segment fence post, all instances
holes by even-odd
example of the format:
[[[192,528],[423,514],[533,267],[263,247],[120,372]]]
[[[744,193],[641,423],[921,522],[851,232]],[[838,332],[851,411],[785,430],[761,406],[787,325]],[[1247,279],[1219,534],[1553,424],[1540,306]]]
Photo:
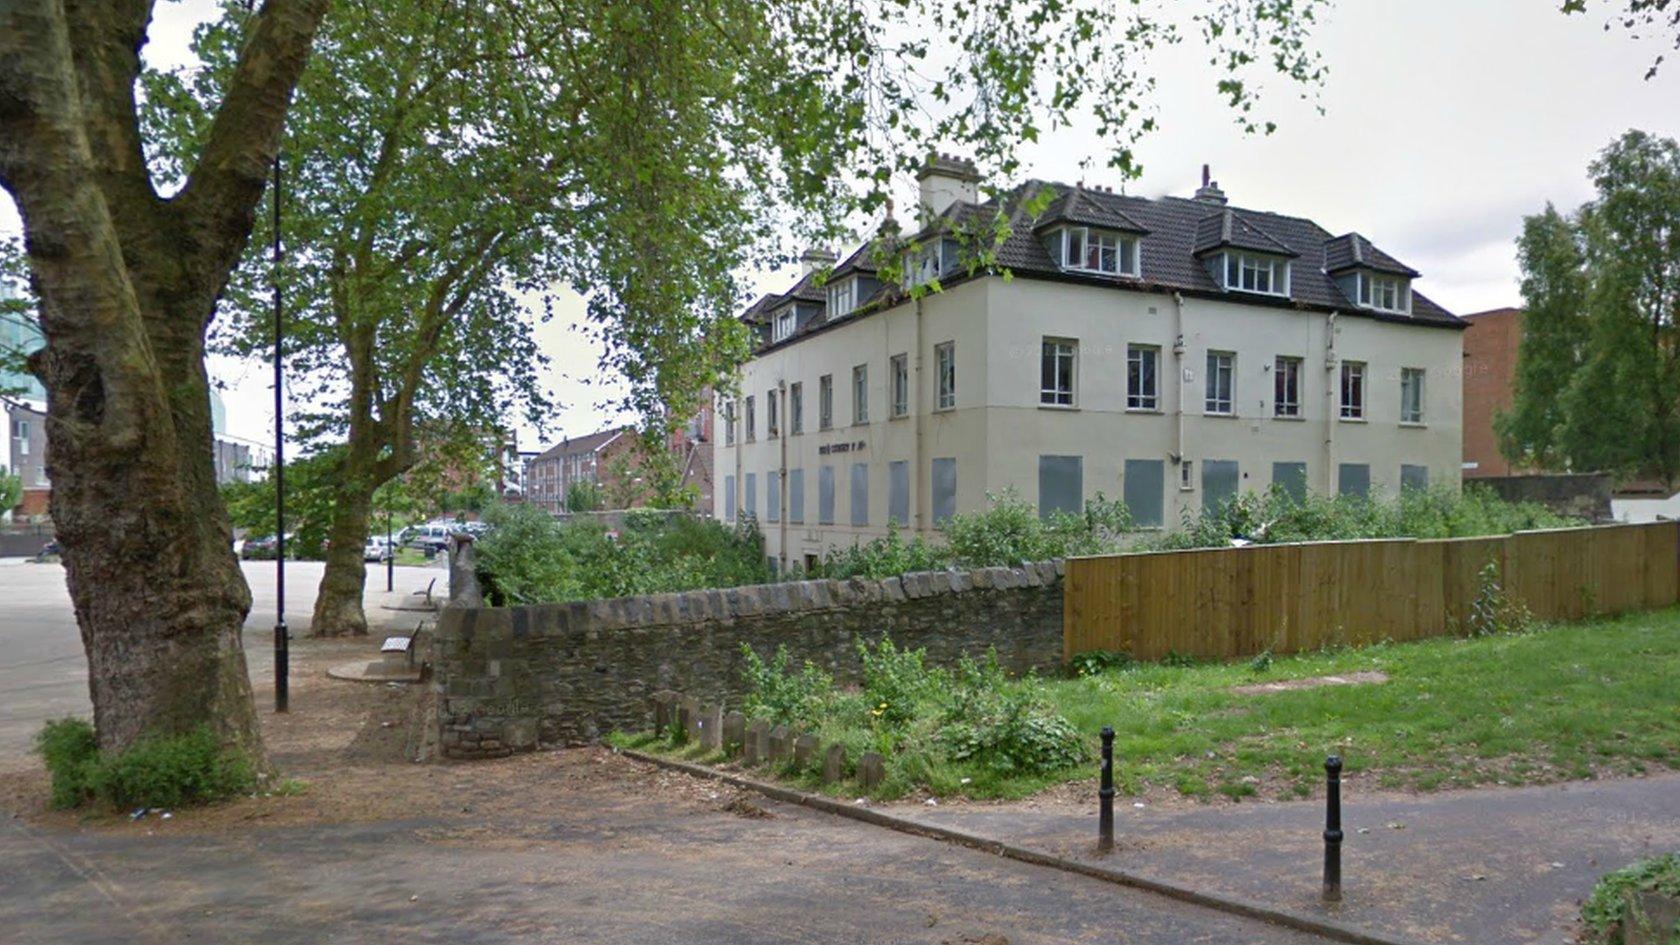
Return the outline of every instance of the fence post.
[[[1327,902],[1336,902],[1342,900],[1341,849],[1342,844],[1340,778],[1343,763],[1339,756],[1331,755],[1324,761],[1327,778],[1326,813],[1326,828],[1324,832],[1323,900]]]
[[[1098,853],[1107,853],[1113,850],[1113,801],[1115,794],[1113,779],[1113,749],[1114,731],[1111,726],[1104,726],[1101,732],[1101,766],[1099,796],[1100,801],[1099,816],[1099,836]]]

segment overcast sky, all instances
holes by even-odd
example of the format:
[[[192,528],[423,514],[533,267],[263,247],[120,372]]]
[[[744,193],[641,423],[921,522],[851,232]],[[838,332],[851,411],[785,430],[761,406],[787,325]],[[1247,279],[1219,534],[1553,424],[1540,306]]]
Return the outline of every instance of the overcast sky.
[[[1519,303],[1513,242],[1523,217],[1550,201],[1571,209],[1591,195],[1586,166],[1609,141],[1629,127],[1680,138],[1680,60],[1645,82],[1645,69],[1664,44],[1602,30],[1606,7],[1597,4],[1589,16],[1563,17],[1555,0],[1342,0],[1316,35],[1330,73],[1319,100],[1324,115],[1276,82],[1262,107],[1280,126],[1269,138],[1241,135],[1214,94],[1203,54],[1192,46],[1157,55],[1159,130],[1140,147],[1143,175],[1124,189],[1145,196],[1192,193],[1206,162],[1234,205],[1310,217],[1334,233],[1356,230],[1423,274],[1417,289],[1458,314]],[[618,388],[595,372],[596,353],[572,327],[582,315],[582,300],[570,296],[537,331],[540,345],[554,360],[551,388],[561,406],[544,441],[590,432],[614,419],[604,406]],[[267,440],[273,416],[265,368],[218,362],[212,370],[232,388],[225,393],[230,434]],[[1079,159],[1103,149],[1089,133],[1054,133],[1026,153],[1025,165],[1034,178],[1070,181],[1080,178]],[[148,55],[160,64],[182,61],[191,26],[209,5],[191,0],[183,4],[160,3]],[[759,291],[784,290],[798,273],[794,270],[749,274]],[[0,234],[14,234],[20,227],[9,200],[0,200]],[[1085,173],[1086,183],[1120,187],[1123,182],[1100,173]],[[903,181],[901,207],[913,197],[914,182]],[[536,448],[531,431],[521,431],[521,448]]]

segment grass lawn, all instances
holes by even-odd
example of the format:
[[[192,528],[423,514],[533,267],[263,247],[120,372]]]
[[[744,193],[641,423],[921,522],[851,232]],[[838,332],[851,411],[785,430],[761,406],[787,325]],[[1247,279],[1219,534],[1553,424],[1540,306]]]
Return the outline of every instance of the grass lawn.
[[[1680,768],[1680,610],[1675,609],[1504,635],[1371,646],[1249,662],[1180,666],[1137,664],[1082,678],[1008,683],[1040,687],[1044,702],[1075,725],[1096,757],[1097,733],[1104,724],[1115,727],[1116,777],[1123,792],[1135,794],[1155,785],[1196,797],[1305,796],[1322,783],[1324,755],[1339,752],[1350,772],[1369,772],[1380,786],[1426,790],[1494,783],[1523,784]],[[934,739],[901,741],[881,794],[889,796],[920,788],[941,795],[1019,798],[1059,782],[1094,776],[1096,763],[1026,777],[940,757]],[[1362,671],[1386,673],[1387,682],[1254,693],[1233,692],[1233,687]],[[867,746],[871,737],[838,716],[817,726],[820,738]],[[618,737],[617,743],[659,748],[651,737]],[[838,795],[857,791],[853,784],[822,787]],[[791,778],[818,787],[809,775],[787,772]]]

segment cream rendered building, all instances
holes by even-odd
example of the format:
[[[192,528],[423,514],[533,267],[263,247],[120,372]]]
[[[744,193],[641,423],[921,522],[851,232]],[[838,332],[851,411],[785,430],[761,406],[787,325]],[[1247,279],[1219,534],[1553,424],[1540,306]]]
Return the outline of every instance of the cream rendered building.
[[[799,283],[785,295],[764,298],[743,316],[760,334],[760,351],[741,370],[737,398],[720,398],[714,514],[727,521],[754,515],[765,532],[767,553],[783,566],[809,563],[829,549],[886,534],[890,520],[910,532],[931,534],[949,514],[984,508],[989,494],[1011,488],[1042,511],[1077,508],[1097,494],[1123,499],[1141,524],[1164,528],[1240,493],[1278,487],[1295,492],[1392,494],[1405,486],[1459,482],[1461,447],[1461,320],[1410,290],[1414,273],[1355,234],[1334,237],[1307,220],[1228,207],[1216,185],[1205,184],[1194,199],[1147,199],[1051,184],[1027,184],[1002,200],[1013,230],[997,254],[1007,272],[968,274],[959,242],[975,220],[997,213],[997,203],[978,204],[973,168],[943,156],[923,171],[923,210],[934,223],[893,250],[905,253],[906,283],[940,277],[940,289],[916,296],[878,282],[863,250],[841,263],[813,254]],[[1052,187],[1049,207],[1031,218],[1022,209],[1025,193]]]

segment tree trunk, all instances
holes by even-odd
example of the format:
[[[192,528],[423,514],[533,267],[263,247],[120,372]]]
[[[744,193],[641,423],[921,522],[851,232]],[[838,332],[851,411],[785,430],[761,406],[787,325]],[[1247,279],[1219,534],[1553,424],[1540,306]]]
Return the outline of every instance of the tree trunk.
[[[367,635],[369,629],[363,606],[366,571],[363,550],[369,531],[373,491],[366,476],[351,474],[344,477],[344,482],[336,494],[324,574],[320,583],[313,614],[311,632],[315,636]]]
[[[0,183],[17,201],[46,346],[29,360],[48,392],[47,470],[53,484],[50,505],[89,667],[89,684],[100,747],[119,751],[146,735],[180,733],[205,725],[261,763],[261,743],[240,636],[251,598],[231,549],[231,534],[215,481],[208,381],[203,362],[203,341],[216,301],[245,246],[290,96],[325,7],[325,0],[268,0],[251,22],[246,45],[193,176],[177,196],[164,201],[150,187],[136,117],[134,85],[151,4],[145,0],[16,0],[0,6]]]

